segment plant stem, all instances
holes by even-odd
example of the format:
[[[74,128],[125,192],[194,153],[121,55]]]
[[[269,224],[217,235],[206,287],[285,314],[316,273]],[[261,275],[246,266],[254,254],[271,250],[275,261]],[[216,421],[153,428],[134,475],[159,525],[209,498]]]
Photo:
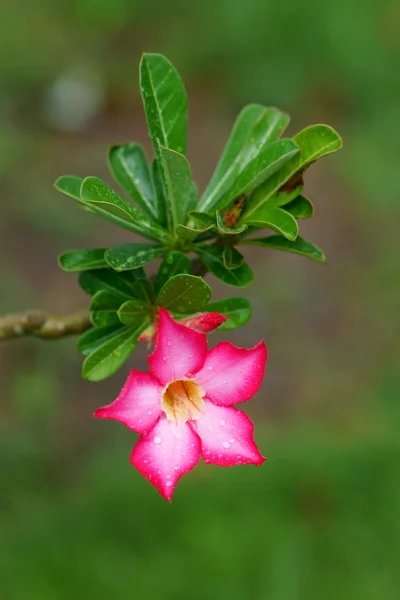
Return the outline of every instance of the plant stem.
[[[39,310],[29,310],[23,313],[11,314],[0,318],[0,340],[6,340],[28,336],[32,336],[48,340],[53,340],[62,338],[70,335],[81,334],[92,327],[87,309],[64,316],[56,317]]]
[[[0,341],[13,339],[22,337],[31,336],[47,340],[54,340],[63,338],[72,335],[81,334],[93,327],[87,310],[83,310],[63,316],[53,316],[41,310],[28,310],[22,313],[10,314],[0,318]],[[193,275],[202,276],[206,275],[207,269],[200,259],[195,258],[192,262],[192,268],[191,270]]]

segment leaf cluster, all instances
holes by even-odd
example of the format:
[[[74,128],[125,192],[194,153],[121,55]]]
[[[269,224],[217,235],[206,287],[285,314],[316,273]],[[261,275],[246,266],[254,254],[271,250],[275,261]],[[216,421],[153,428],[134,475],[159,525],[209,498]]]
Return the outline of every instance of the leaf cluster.
[[[84,377],[95,381],[113,373],[131,353],[140,335],[153,320],[160,305],[178,315],[191,314],[200,310],[218,310],[210,306],[211,288],[202,278],[190,274],[191,262],[188,255],[195,254],[213,275],[232,287],[245,287],[253,281],[253,274],[238,246],[252,245],[292,252],[320,262],[326,261],[323,252],[313,244],[299,236],[299,220],[313,216],[313,203],[303,193],[303,176],[308,167],[319,158],[341,148],[341,138],[331,127],[324,125],[309,126],[291,138],[282,137],[289,122],[288,115],[276,108],[253,104],[246,106],[240,113],[210,182],[200,197],[186,155],[188,105],[186,92],[178,73],[165,57],[155,54],[144,54],[140,64],[140,88],[155,157],[149,162],[141,145],[133,142],[111,146],[108,155],[108,165],[125,198],[97,177],[62,176],[56,181],[55,187],[86,210],[142,237],[146,241],[127,243],[109,248],[73,250],[63,253],[58,260],[62,270],[80,273],[80,284],[92,297],[90,312],[94,329],[84,334],[79,343],[80,350],[87,355],[83,369]],[[226,322],[232,325],[242,324],[250,317],[250,310],[244,299],[230,299],[220,306],[220,313],[229,312],[229,301],[236,316]],[[164,259],[155,281],[148,279],[142,267],[157,259]],[[258,235],[265,230],[272,231],[274,235]],[[244,309],[245,317],[237,317],[239,311]]]

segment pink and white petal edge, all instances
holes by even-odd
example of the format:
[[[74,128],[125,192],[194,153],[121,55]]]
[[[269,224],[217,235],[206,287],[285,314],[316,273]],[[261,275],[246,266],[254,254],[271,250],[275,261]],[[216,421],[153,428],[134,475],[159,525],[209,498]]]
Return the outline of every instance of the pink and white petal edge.
[[[174,380],[184,378],[194,374],[203,367],[207,352],[207,344],[206,335],[195,331],[175,321],[165,309],[159,309],[159,323],[157,329],[157,336],[156,347],[154,351],[149,357],[150,374],[155,377],[164,385]]]
[[[252,349],[238,348],[228,342],[223,342],[214,347],[207,355],[203,367],[196,375],[196,379],[206,393],[206,397],[214,403],[221,406],[228,406],[248,400],[254,396],[258,390],[264,376],[267,353],[266,344],[262,341]]]
[[[206,463],[215,464],[221,466],[232,466],[240,464],[252,464],[259,466],[267,459],[260,454],[253,438],[254,426],[249,417],[243,412],[233,407],[223,407],[214,405],[211,401],[206,401],[203,414],[200,418],[190,423],[191,426],[201,439],[201,453]]]
[[[131,455],[131,462],[136,469],[155,486],[164,498],[170,501],[175,488],[180,477],[190,471],[198,462],[200,455],[200,440],[187,423],[173,423],[162,417],[150,432],[145,435],[141,436]]]
[[[142,434],[152,429],[162,413],[161,403],[162,399],[162,387],[158,381],[152,377],[149,373],[132,370],[126,381],[122,390],[117,399],[112,403],[99,409],[94,413],[94,417],[115,420],[119,421],[131,429]]]

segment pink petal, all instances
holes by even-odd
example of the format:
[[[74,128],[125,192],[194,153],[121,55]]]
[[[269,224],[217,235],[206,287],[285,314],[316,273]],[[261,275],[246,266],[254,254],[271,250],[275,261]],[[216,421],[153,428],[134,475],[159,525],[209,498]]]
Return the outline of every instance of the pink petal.
[[[174,423],[162,417],[150,432],[145,435],[141,436],[131,455],[131,462],[143,476],[147,478],[158,490],[163,497],[170,501],[176,485],[181,476],[188,472],[197,464],[200,454],[200,439],[192,430],[187,423]]]
[[[264,375],[267,352],[264,342],[261,342],[252,349],[238,348],[228,342],[221,342],[208,353],[203,367],[196,375],[196,380],[203,388],[208,399],[218,405],[227,406],[248,400],[258,391]]]
[[[157,331],[157,339],[155,351],[150,355],[148,360],[151,374],[159,380],[164,385],[176,379],[181,379],[197,372],[203,366],[207,351],[207,343],[205,334],[199,333],[174,321],[166,309],[159,309],[159,323]]]
[[[260,453],[253,439],[253,433],[254,427],[250,419],[241,411],[233,407],[223,407],[214,405],[211,401],[206,401],[204,411],[201,417],[195,421],[190,422],[191,427],[197,432],[201,440],[201,453],[206,463],[210,463],[222,466],[231,466],[239,464],[254,464],[259,466],[266,460]]]
[[[148,373],[132,370],[118,398],[111,404],[97,410],[94,415],[96,417],[116,420],[121,422],[131,429],[139,433],[145,433],[151,429],[159,418],[162,412],[161,404],[162,398],[162,385]]]
[[[218,327],[227,320],[226,316],[216,312],[206,312],[202,313],[198,313],[185,318],[180,321],[183,324],[199,332],[208,333],[212,331]]]

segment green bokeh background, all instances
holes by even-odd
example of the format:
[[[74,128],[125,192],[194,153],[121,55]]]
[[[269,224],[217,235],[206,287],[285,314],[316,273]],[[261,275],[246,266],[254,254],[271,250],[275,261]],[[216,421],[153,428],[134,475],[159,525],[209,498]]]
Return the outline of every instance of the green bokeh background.
[[[265,336],[270,353],[265,385],[247,410],[256,422],[256,440],[269,461],[260,468],[240,467],[229,469],[200,465],[180,482],[171,506],[128,464],[135,435],[118,424],[92,420],[93,409],[114,399],[130,366],[104,383],[94,384],[80,380],[80,362],[73,338],[53,343],[25,339],[1,344],[0,465],[0,597],[4,600],[132,599],[193,600],[397,600],[400,586],[400,539],[399,272],[400,6],[396,0],[279,1],[261,0],[146,1],[132,0],[2,0],[0,24],[0,223],[1,313],[37,306],[61,314],[88,303],[74,276],[59,273],[55,256],[64,249],[120,243],[131,236],[86,214],[51,189],[58,174],[97,175],[111,181],[105,167],[106,148],[113,142],[133,140],[149,145],[138,89],[138,62],[142,51],[162,52],[172,60],[184,78],[190,96],[189,156],[196,180],[203,187],[211,173],[237,112],[248,101],[276,105],[292,114],[291,134],[308,124],[327,121],[344,136],[344,150],[311,167],[306,179],[306,192],[315,203],[315,218],[301,224],[302,234],[322,247],[329,258],[326,266],[310,263],[300,257],[252,249],[246,254],[255,271],[256,283],[243,293],[253,301],[254,317],[246,327],[222,338],[247,347]],[[136,368],[145,368],[146,349],[140,346],[133,358]],[[211,279],[217,300],[231,291]]]

